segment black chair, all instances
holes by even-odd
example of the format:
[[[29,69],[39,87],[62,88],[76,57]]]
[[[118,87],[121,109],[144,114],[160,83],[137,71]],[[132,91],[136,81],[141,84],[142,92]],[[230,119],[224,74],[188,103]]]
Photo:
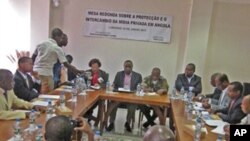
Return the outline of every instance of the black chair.
[[[244,82],[243,85],[243,96],[245,96],[249,94],[250,94],[250,83],[246,82]]]

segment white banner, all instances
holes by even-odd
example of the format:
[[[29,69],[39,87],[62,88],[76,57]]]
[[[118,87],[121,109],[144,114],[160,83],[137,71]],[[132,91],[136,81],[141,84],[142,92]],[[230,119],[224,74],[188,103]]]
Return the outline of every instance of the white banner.
[[[128,39],[148,41],[155,42],[168,43],[170,42],[172,25],[172,16],[160,15],[155,15],[135,13],[123,12],[108,11],[96,10],[87,10],[85,14],[84,27],[84,35],[88,36],[103,37],[117,38],[124,39]]]

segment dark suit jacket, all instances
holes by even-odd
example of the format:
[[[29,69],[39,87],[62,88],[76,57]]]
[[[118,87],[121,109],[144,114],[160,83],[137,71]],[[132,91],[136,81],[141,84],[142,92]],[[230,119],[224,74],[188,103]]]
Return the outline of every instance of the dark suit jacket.
[[[14,86],[14,92],[16,95],[18,97],[24,100],[29,101],[33,99],[38,97],[39,95],[40,94],[36,92],[32,89],[36,89],[39,92],[38,90],[40,90],[40,85],[36,83],[34,83],[30,75],[27,75],[27,76],[29,83],[29,89],[25,80],[20,72],[16,71],[15,75],[14,76],[15,85]]]
[[[237,99],[234,103],[231,109],[229,109],[230,107],[231,100],[228,107],[214,111],[217,113],[219,112],[223,114],[222,115],[220,118],[222,118],[222,120],[231,124],[236,124],[241,122],[241,118],[242,119],[246,116],[241,109],[241,103],[243,98],[241,97]]]
[[[104,81],[101,83],[100,84],[101,87],[104,88],[106,87],[106,84],[108,80],[109,76],[109,74],[104,71],[100,69],[99,71],[99,75],[98,73],[99,79],[101,77]],[[90,68],[89,70],[86,71],[92,72]],[[87,79],[86,77],[85,79]],[[93,73],[92,74],[93,76]],[[86,81],[87,83],[87,80]]]
[[[124,84],[125,72],[123,71],[121,71],[117,73],[114,80],[113,85],[114,83],[114,90],[117,91],[118,89],[118,88],[122,87],[123,89]],[[138,84],[139,83],[143,82],[142,81],[142,77],[141,74],[140,74],[136,72],[132,71],[132,73],[130,85],[130,89],[131,91],[135,91]]]
[[[191,80],[189,84],[187,77],[186,79],[186,77],[184,73],[183,74],[179,74],[177,77],[176,81],[175,82],[175,87],[179,92],[183,86],[186,92],[187,91],[188,91],[190,86],[194,87],[195,88],[191,91],[194,93],[196,94],[194,95],[199,95],[197,94],[201,93],[202,90],[201,77],[198,76],[194,74],[193,78]]]
[[[221,96],[221,92],[223,91],[219,90],[221,89],[215,88],[213,93],[211,94],[207,94],[206,97],[209,98],[219,100],[220,96]]]

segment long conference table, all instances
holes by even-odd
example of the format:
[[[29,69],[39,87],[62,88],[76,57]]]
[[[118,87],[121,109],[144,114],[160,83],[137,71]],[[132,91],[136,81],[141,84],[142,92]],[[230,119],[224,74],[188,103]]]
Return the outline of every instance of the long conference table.
[[[176,137],[178,141],[193,141],[193,137],[184,131],[183,125],[184,127],[186,120],[184,113],[184,106],[182,101],[175,100],[170,102],[170,100],[167,95],[145,96],[137,96],[133,93],[127,93],[121,92],[113,94],[106,93],[105,90],[96,90],[87,92],[87,95],[77,95],[77,102],[70,102],[67,100],[71,99],[71,92],[65,92],[66,98],[66,106],[72,110],[72,117],[75,118],[82,115],[88,111],[95,103],[99,101],[99,105],[98,116],[100,123],[100,127],[101,133],[107,124],[107,120],[112,110],[121,103],[124,102],[134,104],[146,104],[152,106],[158,115],[159,119],[161,125],[165,125],[168,107],[171,107],[173,112],[173,117],[176,129]],[[8,121],[0,120],[0,141],[5,141],[9,139],[13,136],[13,124],[16,122],[13,120]],[[202,141],[216,141],[216,134],[210,132],[211,128],[208,128],[208,133]],[[40,124],[43,125],[43,131],[45,128],[46,118],[46,114],[42,113],[36,120],[36,124]],[[28,119],[26,119],[21,121],[21,125],[22,129],[28,128]],[[59,95],[63,91],[54,90],[51,94]],[[105,101],[110,100],[114,101],[113,104],[106,104]],[[160,107],[165,110],[160,110]]]
[[[161,108],[167,109],[168,106],[170,106],[170,101],[166,95],[160,96],[137,96],[133,93],[125,93],[118,92],[120,93],[109,94],[104,91],[106,90],[96,90],[94,91],[89,91],[88,90],[87,95],[78,95],[77,98],[77,102],[69,102],[69,99],[71,99],[71,93],[69,92],[64,92],[66,97],[66,107],[70,108],[72,111],[72,117],[75,118],[79,116],[81,116],[85,113],[98,101],[100,101],[98,115],[99,120],[101,121],[100,124],[100,130],[102,131],[106,124],[106,123],[103,118],[108,118],[110,110],[112,110],[115,106],[119,106],[117,105],[109,104],[110,105],[106,108],[105,100],[110,100],[115,101],[116,104],[119,103],[124,102],[136,104],[145,104],[153,106],[159,116],[161,120],[161,124],[165,124],[166,114],[167,116],[167,110],[162,111],[158,109],[158,106],[161,106]],[[13,136],[13,126],[15,122],[15,120],[10,120],[8,121],[4,120],[0,120],[0,141],[5,141],[9,139]],[[43,131],[45,128],[46,119],[46,115],[47,114],[43,113],[41,115],[36,118],[36,124],[40,124],[43,125]],[[24,129],[28,128],[28,119],[24,119],[26,120],[21,120],[21,125],[22,129]],[[60,90],[55,90],[50,94],[59,95],[62,91]]]

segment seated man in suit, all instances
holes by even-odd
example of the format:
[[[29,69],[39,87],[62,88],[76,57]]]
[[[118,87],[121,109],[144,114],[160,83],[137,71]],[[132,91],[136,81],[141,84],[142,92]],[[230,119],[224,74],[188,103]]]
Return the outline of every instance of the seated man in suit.
[[[144,92],[155,92],[160,95],[165,94],[167,94],[168,90],[169,87],[166,79],[160,75],[161,71],[158,67],[154,68],[153,69],[150,76],[145,77],[142,84],[144,88]],[[157,117],[157,115],[154,111],[152,117],[150,114],[150,109],[152,108],[145,105],[139,105],[139,107],[140,109],[147,119],[147,120],[143,125],[144,128],[147,128],[150,124],[151,126],[155,125],[154,121]]]
[[[91,85],[94,86],[99,86],[97,87],[101,86],[99,87],[104,88],[106,87],[106,84],[108,80],[108,74],[104,71],[100,69],[101,65],[101,63],[99,59],[93,58],[95,59],[91,59],[89,63],[89,67],[91,67],[91,69],[87,70],[86,73],[90,72],[88,73],[92,74],[87,77],[90,77],[85,79],[90,79],[85,81],[91,81]],[[97,121],[97,118],[92,115],[93,114],[93,110],[98,106],[98,102],[97,102],[85,113],[84,117],[88,118],[88,121],[92,120]]]
[[[220,98],[218,99],[204,99],[202,103],[204,108],[208,109],[208,111],[212,113],[213,112],[217,109],[224,108],[228,106],[230,99],[229,95],[227,94],[228,92],[229,80],[226,74],[219,74],[221,75],[217,75],[217,77],[215,79],[216,87],[220,90],[221,90]]]
[[[114,80],[113,84],[114,86],[114,90],[117,91],[119,87],[120,88],[123,88],[128,89],[132,91],[135,91],[138,84],[142,82],[142,77],[139,73],[132,71],[133,65],[132,61],[130,60],[126,60],[124,63],[124,70],[117,73]],[[125,126],[126,130],[130,132],[131,132],[132,128],[131,130],[130,124],[134,116],[135,112],[137,106],[132,104],[127,103],[126,106],[128,110]],[[114,127],[114,122],[116,117],[117,107],[112,110],[110,117],[110,124],[107,129],[107,131],[111,131]]]
[[[221,92],[221,90],[216,87],[216,83],[215,80],[217,76],[222,75],[219,73],[216,73],[212,74],[212,75],[210,79],[210,83],[214,88],[214,89],[213,93],[204,95],[200,94],[194,98],[194,100],[199,101],[201,101],[206,98],[216,99],[219,100]]]
[[[27,101],[31,101],[33,99],[38,97],[39,96],[40,84],[37,84],[40,82],[33,82],[32,77],[28,74],[32,72],[33,66],[33,62],[31,58],[27,57],[23,57],[18,60],[18,68],[14,76],[14,80],[15,82],[14,87],[14,91],[17,97]]]
[[[230,103],[228,107],[216,110],[215,111],[220,118],[224,121],[229,123],[232,124],[240,123],[241,119],[246,116],[245,112],[244,114],[241,108],[242,99],[242,95],[243,87],[241,83],[239,82],[233,82],[229,84],[228,89],[228,94],[231,99]]]
[[[249,94],[245,96],[244,97],[241,104],[241,108],[244,113],[248,115],[244,117],[239,124],[244,125],[250,125],[250,96]],[[229,125],[225,125],[224,128],[225,135],[226,141],[229,141],[230,137],[230,127]]]
[[[12,108],[17,108],[30,109],[34,108],[38,110],[39,110],[39,107],[35,106],[30,103],[18,98],[14,93],[13,88],[14,82],[12,73],[8,70],[4,69],[0,69],[0,120],[4,120],[17,119],[17,118],[22,119],[26,118],[26,114],[23,112],[13,111]]]
[[[202,88],[201,77],[198,76],[194,74],[195,70],[195,65],[193,63],[189,63],[186,67],[185,69],[185,73],[180,74],[178,75],[176,80],[175,82],[175,86],[176,90],[180,92],[182,88],[186,91],[190,91],[195,94],[196,97],[200,92],[201,94]]]

